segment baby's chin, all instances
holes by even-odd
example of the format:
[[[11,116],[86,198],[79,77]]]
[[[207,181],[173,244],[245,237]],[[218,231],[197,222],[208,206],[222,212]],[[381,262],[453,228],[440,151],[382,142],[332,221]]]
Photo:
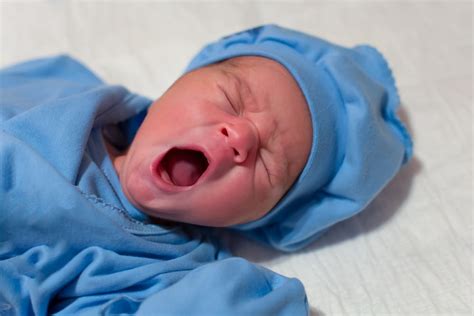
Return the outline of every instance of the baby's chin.
[[[148,206],[154,198],[155,197],[150,194],[150,190],[141,182],[136,182],[132,180],[126,181],[129,179],[121,180],[121,184],[122,190],[125,196],[129,202],[139,210],[145,213],[149,213]]]

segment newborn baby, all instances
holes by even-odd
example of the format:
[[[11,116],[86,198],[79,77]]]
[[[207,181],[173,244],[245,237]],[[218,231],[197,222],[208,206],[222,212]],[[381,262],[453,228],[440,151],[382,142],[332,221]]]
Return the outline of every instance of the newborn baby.
[[[237,57],[193,71],[183,76],[161,97],[152,104],[131,145],[122,153],[108,147],[126,196],[138,208],[154,217],[207,226],[230,226],[256,220],[268,212],[281,198],[302,170],[310,150],[312,134],[311,119],[305,99],[293,78],[282,65],[270,59],[261,57]]]
[[[292,251],[302,248],[317,238],[333,225],[363,210],[411,156],[411,139],[396,114],[399,100],[393,77],[384,57],[375,49],[367,45],[345,48],[306,34],[272,25],[266,25],[227,36],[204,47],[191,62],[182,77],[154,102],[118,86],[106,84],[77,60],[66,56],[38,59],[0,69],[0,307],[3,314],[65,314],[264,315],[303,315],[309,313],[304,287],[299,280],[285,277],[240,258],[233,257],[221,244],[212,227],[228,227],[279,250]]]
[[[309,243],[334,224],[361,211],[387,183],[411,156],[411,139],[395,113],[399,100],[392,74],[383,56],[371,46],[363,45],[348,49],[305,34],[271,25],[234,34],[210,44],[197,54],[184,75],[161,97],[153,103],[132,142],[123,147],[121,153],[108,146],[125,195],[138,208],[153,217],[207,226],[227,226],[243,231],[249,236],[282,250],[295,250]]]

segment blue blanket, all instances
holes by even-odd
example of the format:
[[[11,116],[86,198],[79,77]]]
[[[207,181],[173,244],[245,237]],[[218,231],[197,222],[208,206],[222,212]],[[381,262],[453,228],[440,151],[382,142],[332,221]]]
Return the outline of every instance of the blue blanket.
[[[107,85],[81,64],[65,55],[20,64],[0,70],[0,314],[13,315],[78,314],[116,314],[121,313],[181,315],[203,314],[268,315],[299,315],[309,313],[304,288],[297,279],[289,279],[240,258],[233,257],[220,246],[211,232],[198,227],[157,225],[131,205],[122,194],[117,176],[105,149],[101,128],[119,122],[130,138],[151,101],[128,91],[120,86]]]

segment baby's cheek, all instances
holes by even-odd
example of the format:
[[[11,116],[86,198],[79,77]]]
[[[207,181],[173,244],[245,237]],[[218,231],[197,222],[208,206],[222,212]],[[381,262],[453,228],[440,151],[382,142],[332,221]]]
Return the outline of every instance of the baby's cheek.
[[[189,205],[194,211],[192,215],[194,217],[204,225],[217,226],[229,226],[235,224],[245,217],[247,212],[251,211],[256,199],[253,191],[253,187],[248,180],[222,179],[203,185],[192,194],[193,205]]]

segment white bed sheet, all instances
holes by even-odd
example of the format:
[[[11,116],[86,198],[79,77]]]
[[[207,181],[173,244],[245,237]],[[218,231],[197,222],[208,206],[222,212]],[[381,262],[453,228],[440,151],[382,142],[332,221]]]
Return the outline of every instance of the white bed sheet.
[[[336,226],[323,238],[305,250],[291,255],[279,253],[234,236],[228,237],[236,253],[285,275],[299,278],[305,285],[313,315],[360,314],[426,315],[431,314],[459,315],[472,313],[472,209],[472,21],[473,11],[471,2],[446,1],[442,2],[345,1],[329,2],[214,2],[102,1],[0,1],[0,66],[30,58],[66,52],[80,59],[109,82],[122,84],[137,92],[153,98],[158,97],[179,75],[190,58],[205,43],[232,32],[264,23],[276,23],[306,31],[344,45],[370,43],[379,48],[389,60],[397,80],[404,109],[402,115],[414,137],[415,157],[368,208],[359,215]]]

